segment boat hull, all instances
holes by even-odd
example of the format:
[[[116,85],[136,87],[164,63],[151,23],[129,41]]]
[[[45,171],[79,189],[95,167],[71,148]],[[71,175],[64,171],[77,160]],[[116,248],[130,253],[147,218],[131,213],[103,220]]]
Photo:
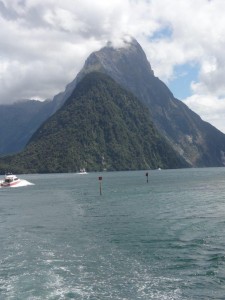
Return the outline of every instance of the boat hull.
[[[13,187],[19,184],[20,182],[20,180],[18,180],[18,181],[10,183],[4,183],[6,182],[1,183],[1,187],[12,187],[13,185]]]

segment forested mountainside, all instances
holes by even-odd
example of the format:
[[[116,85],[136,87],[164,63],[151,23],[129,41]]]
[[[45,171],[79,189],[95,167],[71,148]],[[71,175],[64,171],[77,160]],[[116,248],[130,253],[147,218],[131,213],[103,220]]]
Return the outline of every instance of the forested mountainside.
[[[90,171],[96,171],[105,169],[110,170],[128,170],[158,168],[178,168],[187,166],[186,162],[177,154],[169,144],[158,132],[155,128],[151,120],[149,111],[134,95],[124,89],[108,76],[104,74],[94,72],[85,76],[79,83],[69,98],[61,108],[40,127],[33,136],[24,150],[19,154],[7,157],[0,160],[0,169],[5,170],[9,169],[14,172],[20,173],[75,172],[81,168],[85,168]]]

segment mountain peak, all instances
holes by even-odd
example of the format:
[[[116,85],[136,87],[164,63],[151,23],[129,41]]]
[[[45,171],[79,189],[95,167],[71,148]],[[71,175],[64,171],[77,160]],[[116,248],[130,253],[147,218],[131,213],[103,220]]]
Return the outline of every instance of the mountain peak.
[[[123,77],[126,73],[129,77],[129,83],[130,81],[134,87],[137,80],[142,80],[143,76],[146,78],[154,78],[154,73],[141,46],[133,37],[129,39],[125,39],[122,43],[118,45],[113,42],[108,42],[106,46],[99,50],[94,52],[89,56],[85,62],[84,66],[75,79],[77,84],[86,74],[93,72],[99,72],[104,73],[108,75],[113,78],[116,82],[120,82],[123,87],[127,88],[127,78]]]
[[[139,73],[139,78],[141,78],[141,74],[145,74],[145,77],[154,77],[154,73],[149,62],[148,61],[144,51],[140,45],[137,40],[130,36],[126,36],[121,39],[118,38],[108,42],[105,47],[101,48],[101,49],[90,54],[88,58],[87,58],[83,67],[74,80],[67,85],[65,91],[57,95],[52,99],[55,104],[53,113],[65,102],[75,88],[78,82],[84,78],[86,74],[93,72],[99,72],[104,73],[108,75],[118,82],[122,83],[123,87],[127,88],[126,80],[123,80],[124,76],[124,72],[130,74],[131,80],[136,81],[135,76],[131,75]],[[133,82],[133,86],[135,86],[135,82]]]
[[[152,75],[154,75],[153,71],[150,64],[147,59],[145,53],[140,45],[134,38],[124,39],[122,43],[118,45],[113,42],[108,42],[106,46],[99,50],[91,54],[86,61],[84,67],[81,71],[81,74],[85,69],[85,73],[95,70],[102,71],[106,71],[113,70],[113,73],[117,72],[117,73],[121,72],[119,68],[124,68],[129,69],[130,73],[135,71],[141,68],[143,73],[144,70]],[[112,74],[107,72],[109,76]]]

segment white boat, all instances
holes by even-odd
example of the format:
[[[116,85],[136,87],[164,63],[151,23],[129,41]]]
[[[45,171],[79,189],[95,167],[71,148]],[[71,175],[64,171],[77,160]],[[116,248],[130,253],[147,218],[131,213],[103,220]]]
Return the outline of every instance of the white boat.
[[[9,187],[18,185],[21,181],[17,176],[10,173],[7,173],[5,176],[4,180],[1,180],[1,187]]]
[[[88,174],[85,169],[86,168],[80,169],[80,172],[76,173],[78,174],[82,174],[80,175],[87,174]]]

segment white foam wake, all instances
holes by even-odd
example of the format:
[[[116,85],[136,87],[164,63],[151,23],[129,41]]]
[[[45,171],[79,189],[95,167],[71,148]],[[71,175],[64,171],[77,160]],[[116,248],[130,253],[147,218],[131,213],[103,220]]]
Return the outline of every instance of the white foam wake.
[[[25,186],[34,185],[34,184],[26,180],[22,179],[21,178],[20,182],[17,182],[19,183],[11,187],[21,187]]]
[[[10,186],[6,186],[6,187],[0,185],[0,188],[7,188],[12,187],[10,188],[22,187],[32,185],[34,185],[34,183],[32,183],[26,180],[22,179],[20,179],[20,181],[14,185]],[[0,184],[4,182],[2,179],[0,182]]]

